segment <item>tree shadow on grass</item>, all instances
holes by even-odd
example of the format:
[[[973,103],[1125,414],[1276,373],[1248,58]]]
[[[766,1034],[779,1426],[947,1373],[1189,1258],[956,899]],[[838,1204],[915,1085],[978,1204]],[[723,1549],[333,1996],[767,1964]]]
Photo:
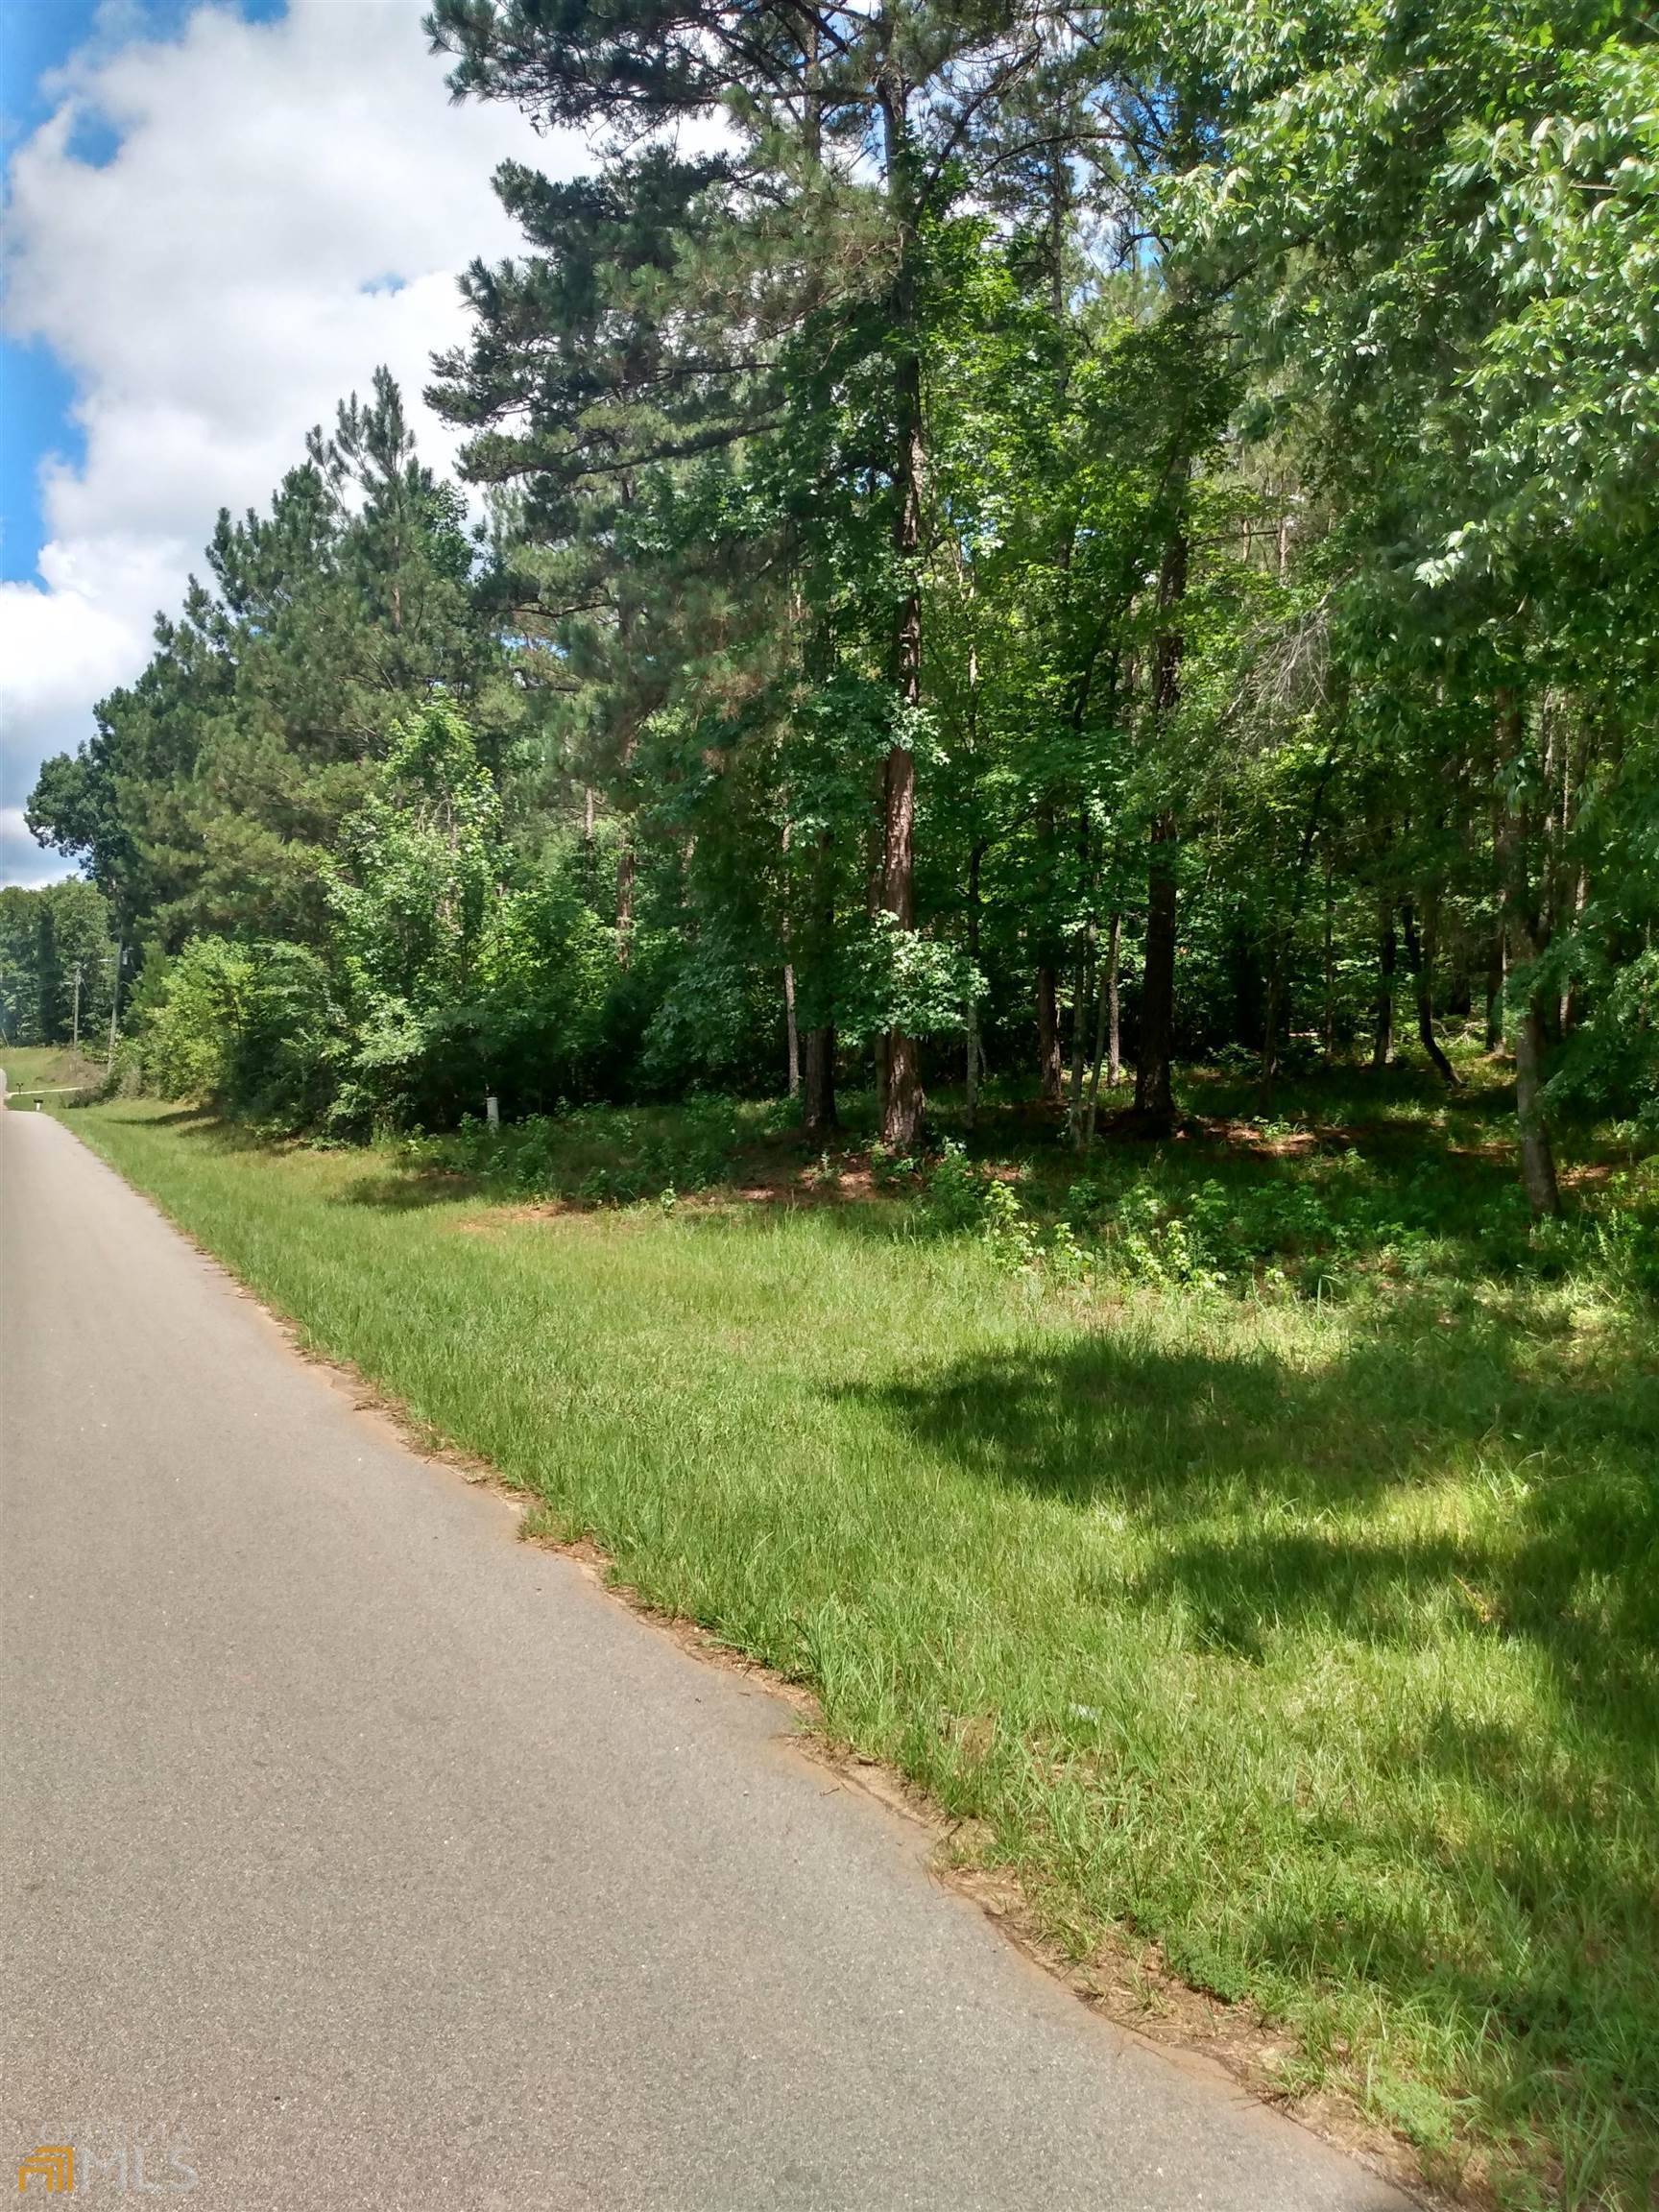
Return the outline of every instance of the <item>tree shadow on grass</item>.
[[[1470,1318],[1449,1333],[1424,1311],[1408,1309],[1321,1367],[1295,1366],[1255,1344],[1233,1354],[1166,1349],[1127,1332],[962,1360],[924,1378],[852,1390],[968,1474],[1087,1511],[1112,1506],[1137,1525],[1151,1561],[1126,1595],[1147,1605],[1179,1598],[1196,1645],[1256,1659],[1284,1628],[1398,1646],[1450,1626],[1534,1645],[1582,1719],[1659,1744],[1659,1373],[1627,1365],[1613,1382],[1575,1378],[1559,1362],[1523,1368],[1515,1337],[1495,1317]],[[1419,1534],[1382,1517],[1389,1493],[1489,1479],[1501,1484],[1502,1507],[1421,1518]],[[1109,1577],[1092,1597],[1121,1603],[1125,1585]]]
[[[395,1213],[411,1213],[464,1201],[480,1195],[481,1185],[472,1177],[423,1172],[370,1174],[356,1177],[339,1191],[339,1203]]]
[[[1251,1805],[1265,1821],[1261,1885],[1197,1906],[1166,1931],[1168,1957],[1187,1977],[1227,1994],[1262,1972],[1364,1989],[1444,2032],[1477,2128],[1575,2145],[1614,2192],[1575,2201],[1638,2202],[1651,2184],[1659,2089],[1659,1377],[1647,1367],[1590,1382],[1524,1350],[1496,1325],[1446,1334],[1411,1312],[1382,1323],[1323,1368],[1294,1365],[1253,1344],[1235,1356],[1165,1348],[1132,1333],[960,1360],[930,1376],[856,1392],[916,1442],[975,1479],[1127,1527],[1127,1547],[1079,1545],[1075,1599],[1084,1610],[1156,1615],[1161,1638],[1173,1621],[1199,1665],[1271,1669],[1262,1695],[1297,1700],[1282,1736],[1286,1767],[1321,1770],[1316,1701],[1329,1651],[1368,1646],[1387,1664],[1370,1676],[1361,1719],[1344,1706],[1329,1746],[1340,1767],[1360,1725],[1379,1787],[1317,1791],[1306,1811]],[[1215,1677],[1222,1708],[1239,1690]],[[1060,1725],[1054,1756],[1074,1755]]]
[[[131,1117],[133,1125],[149,1128],[160,1128],[199,1137],[217,1136],[228,1149],[265,1149],[266,1141],[254,1132],[235,1123],[225,1121],[206,1108],[183,1104],[158,1113],[147,1113]]]

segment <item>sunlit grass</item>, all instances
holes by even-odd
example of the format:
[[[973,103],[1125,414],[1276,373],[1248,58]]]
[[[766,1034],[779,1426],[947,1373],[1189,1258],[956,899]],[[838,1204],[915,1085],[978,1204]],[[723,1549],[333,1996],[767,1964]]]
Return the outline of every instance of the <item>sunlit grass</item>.
[[[1513,1226],[1503,1161],[1449,1155],[1447,1129],[1414,1097],[1386,1128],[1334,1134],[1314,1159],[1208,1155],[1198,1142],[1078,1166],[1034,1141],[1022,1188],[1039,1253],[1082,1178],[1104,1254],[1135,1197],[1152,1243],[1079,1278],[941,1223],[902,1195],[875,1206],[640,1205],[539,1215],[391,1153],[263,1151],[206,1123],[130,1103],[76,1112],[73,1124],[324,1349],[536,1495],[547,1529],[597,1539],[631,1586],[817,1690],[834,1734],[908,1770],[1019,1871],[1051,1928],[1078,1951],[1126,1929],[1189,1982],[1292,2026],[1289,2086],[1340,2085],[1448,2176],[1490,2175],[1510,2205],[1647,2206],[1659,2164],[1659,1373],[1639,1278],[1586,1229],[1541,1256]],[[1203,1248],[1238,1261],[1175,1282],[1158,1225],[1219,1183]],[[589,1120],[584,1176],[605,1166],[604,1127]]]
[[[0,1068],[6,1074],[8,1089],[14,1102],[26,1095],[32,1103],[34,1094],[43,1089],[55,1091],[97,1084],[102,1080],[103,1066],[65,1046],[23,1046],[0,1043]]]

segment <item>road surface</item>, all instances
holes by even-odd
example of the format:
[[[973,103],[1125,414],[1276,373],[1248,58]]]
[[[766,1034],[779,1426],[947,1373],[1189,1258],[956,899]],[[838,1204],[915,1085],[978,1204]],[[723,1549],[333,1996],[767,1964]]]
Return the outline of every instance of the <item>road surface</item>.
[[[1101,2023],[928,1875],[921,1834],[792,1747],[790,1711],[761,1687],[693,1658],[561,1557],[517,1542],[512,1506],[402,1447],[52,1117],[0,1112],[0,2193],[36,2146],[76,2148],[78,2197],[144,2193],[228,2212],[647,2212],[1092,2207],[1119,2212],[1396,2212],[1405,2200],[1289,2123]]]

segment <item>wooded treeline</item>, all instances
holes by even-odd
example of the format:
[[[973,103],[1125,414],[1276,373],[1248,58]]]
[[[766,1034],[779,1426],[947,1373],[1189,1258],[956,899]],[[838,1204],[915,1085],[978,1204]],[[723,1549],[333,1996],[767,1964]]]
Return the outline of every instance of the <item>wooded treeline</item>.
[[[108,901],[91,883],[72,878],[37,889],[11,885],[0,890],[0,1044],[29,1046],[69,1044],[103,1049],[102,1032],[109,1018],[119,950],[111,937]]]
[[[30,808],[37,835],[82,861],[147,958],[132,1004],[153,1077],[294,1125],[445,1119],[497,1093],[505,1107],[788,1079],[815,1138],[834,1126],[836,1082],[875,1076],[885,1141],[914,1146],[929,1084],[1027,1073],[1083,1142],[1130,1074],[1138,1124],[1166,1131],[1181,1056],[1248,1054],[1267,1086],[1290,1059],[1420,1050],[1455,1084],[1436,1023],[1462,1016],[1514,1053],[1527,1193],[1556,1209],[1548,1117],[1559,1101],[1641,1118],[1656,1110],[1659,336],[1659,53],[1652,25],[1603,0],[1333,0],[1108,12],[1003,1],[440,0],[429,25],[456,89],[590,132],[597,166],[573,183],[506,165],[496,187],[525,235],[519,258],[466,274],[471,341],[435,365],[434,406],[466,432],[463,469],[488,521],[418,461],[390,379],[318,434],[265,513],[219,521],[208,573],[80,753],[47,762]]]

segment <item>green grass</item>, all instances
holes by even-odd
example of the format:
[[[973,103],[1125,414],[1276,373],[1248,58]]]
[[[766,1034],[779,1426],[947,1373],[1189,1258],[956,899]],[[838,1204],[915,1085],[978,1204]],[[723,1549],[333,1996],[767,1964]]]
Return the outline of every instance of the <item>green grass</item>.
[[[101,1084],[104,1067],[67,1046],[27,1046],[0,1044],[0,1070],[4,1070],[12,1102],[27,1096],[32,1104],[34,1094],[44,1089],[54,1091]]]
[[[1520,2206],[1648,2206],[1659,2169],[1659,1382],[1652,1325],[1653,1204],[1647,1171],[1608,1157],[1566,1230],[1533,1239],[1514,1206],[1494,1080],[1454,1107],[1402,1082],[1306,1099],[1264,1135],[1199,1130],[1156,1153],[1118,1144],[1082,1166],[1028,1119],[976,1141],[1025,1165],[1011,1182],[959,1159],[932,1177],[879,1162],[885,1195],[839,1205],[859,1163],[831,1163],[786,1206],[657,1197],[676,1158],[704,1162],[686,1184],[802,1169],[774,1118],[750,1108],[569,1122],[372,1153],[263,1148],[204,1119],[128,1101],[76,1111],[72,1124],[326,1353],[348,1359],[434,1429],[536,1493],[546,1529],[595,1538],[640,1594],[817,1689],[831,1732],[914,1775],[1020,1876],[1049,1930],[1078,1955],[1121,1935],[1198,1988],[1254,2003],[1294,2032],[1288,2088],[1337,2087],[1417,2146],[1430,2172]],[[641,1203],[531,1212],[517,1197],[564,1187],[592,1201],[600,1173],[649,1190]],[[1212,1122],[1249,1104],[1215,1086],[1198,1097]]]

